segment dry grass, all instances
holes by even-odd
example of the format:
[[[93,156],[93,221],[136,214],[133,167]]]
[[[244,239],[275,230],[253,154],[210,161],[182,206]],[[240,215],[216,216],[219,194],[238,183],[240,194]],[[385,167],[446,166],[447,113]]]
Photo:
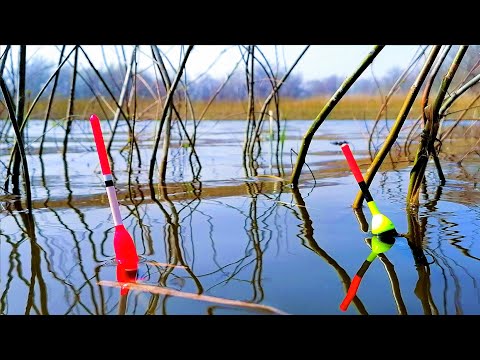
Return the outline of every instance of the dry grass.
[[[342,99],[329,116],[330,119],[374,119],[382,105],[382,99],[378,96],[356,95],[348,95]],[[329,99],[328,97],[313,97],[305,99],[282,98],[280,104],[281,118],[291,120],[307,120],[315,118]],[[205,115],[205,120],[243,120],[247,118],[247,101],[215,101],[209,108]],[[87,119],[90,113],[97,113],[102,118],[112,118],[115,105],[113,101],[103,100],[101,108],[95,99],[77,99],[76,104],[77,119]],[[137,114],[141,114],[145,108],[150,107],[139,119],[151,119],[158,118],[158,105],[153,105],[154,99],[137,99]],[[403,94],[392,97],[382,118],[395,118],[400,110],[404,100]],[[66,113],[68,100],[58,98],[54,101],[51,119],[63,119]],[[451,110],[452,114],[448,117],[455,119],[459,111],[467,107],[473,96],[465,95],[457,100]],[[46,99],[38,103],[30,117],[34,119],[42,118],[45,111]],[[414,119],[420,115],[420,99],[416,100],[408,117]],[[480,119],[480,108],[474,108],[468,111],[465,119]],[[193,105],[196,116],[202,113],[207,101],[196,101]],[[177,107],[181,115],[185,114],[184,102],[178,102]],[[0,103],[0,116],[5,118],[6,112]],[[257,100],[256,109],[260,109],[263,102]]]

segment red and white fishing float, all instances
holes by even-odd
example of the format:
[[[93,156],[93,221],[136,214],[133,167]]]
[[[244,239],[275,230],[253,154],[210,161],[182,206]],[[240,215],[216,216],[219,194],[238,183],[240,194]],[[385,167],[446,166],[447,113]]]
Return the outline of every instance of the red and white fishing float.
[[[117,263],[126,271],[137,271],[139,260],[133,239],[126,229],[123,223],[117,198],[111,170],[104,142],[100,121],[97,115],[93,114],[90,118],[90,121],[93,132],[100,163],[102,173],[104,178],[106,189],[115,227],[114,234],[114,249]]]

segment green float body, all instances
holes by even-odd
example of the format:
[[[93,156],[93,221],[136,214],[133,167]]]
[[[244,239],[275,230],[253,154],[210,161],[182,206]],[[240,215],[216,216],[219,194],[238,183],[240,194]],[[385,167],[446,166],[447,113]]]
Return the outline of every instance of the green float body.
[[[371,262],[376,258],[378,254],[384,253],[390,249],[393,245],[395,242],[395,237],[384,237],[380,238],[380,236],[376,236],[374,235],[371,239],[371,248],[372,250],[367,259],[367,261]]]
[[[347,142],[341,145],[342,151],[355,178],[364,196],[368,206],[372,214],[372,234],[377,235],[383,234],[382,236],[398,235],[392,222],[387,217],[380,213],[379,209],[374,201],[358,165]]]
[[[372,214],[372,229],[371,231],[373,235],[379,235],[388,232],[396,233],[395,227],[392,221],[384,215],[380,213],[380,212],[375,202],[373,201],[367,202],[367,206],[368,206]]]

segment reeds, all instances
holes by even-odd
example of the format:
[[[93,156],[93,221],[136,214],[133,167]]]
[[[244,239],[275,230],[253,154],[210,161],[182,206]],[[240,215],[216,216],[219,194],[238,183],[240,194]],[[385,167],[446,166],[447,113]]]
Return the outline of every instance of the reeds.
[[[75,86],[77,78],[78,54],[78,47],[76,47],[74,53],[74,62],[72,72],[71,82],[70,89],[70,96],[68,102],[67,112],[66,117],[65,131],[65,135],[63,143],[63,155],[66,156],[68,147],[68,138],[71,130],[72,122],[74,114],[75,92]]]
[[[41,305],[38,312],[49,313],[46,288],[40,272],[41,250],[35,243],[30,177],[23,131],[28,125],[28,120],[39,116],[45,121],[38,154],[44,153],[43,144],[51,119],[65,119],[64,164],[66,200],[59,200],[78,214],[90,242],[95,262],[111,254],[102,252],[108,237],[106,232],[100,247],[102,255],[97,258],[97,246],[92,237],[93,232],[75,207],[66,158],[73,123],[88,118],[84,114],[98,112],[111,125],[110,144],[119,141],[116,132],[120,121],[128,127],[128,142],[119,152],[127,152],[128,180],[127,185],[130,203],[146,201],[142,194],[135,198],[134,191],[142,192],[142,184],[132,182],[134,150],[141,163],[137,142],[141,134],[139,120],[148,119],[157,124],[148,168],[151,199],[165,218],[164,232],[166,264],[152,264],[185,271],[197,294],[167,288],[168,280],[174,277],[171,271],[162,271],[156,284],[128,284],[131,290],[146,291],[153,294],[147,312],[156,313],[163,297],[163,307],[168,297],[176,296],[230,306],[280,313],[277,309],[254,303],[264,301],[264,256],[269,240],[261,231],[263,220],[280,201],[262,214],[257,198],[264,190],[259,182],[246,182],[230,192],[252,199],[245,220],[245,237],[248,241],[245,262],[253,264],[250,279],[252,295],[249,302],[207,296],[208,288],[202,277],[195,274],[189,252],[185,250],[184,219],[185,212],[192,214],[200,199],[214,193],[219,188],[202,190],[200,180],[201,160],[196,150],[198,124],[202,121],[219,119],[226,120],[239,119],[246,122],[244,152],[238,150],[238,158],[245,156],[245,169],[249,177],[258,176],[256,160],[263,150],[262,126],[268,112],[272,123],[269,139],[276,138],[277,174],[274,194],[289,190],[281,162],[283,150],[279,145],[282,140],[280,121],[315,118],[304,140],[291,176],[292,193],[295,203],[290,211],[301,221],[298,237],[303,245],[321,258],[338,273],[341,285],[347,290],[351,280],[344,268],[318,244],[314,237],[313,223],[297,186],[313,135],[328,117],[337,118],[380,119],[387,106],[389,114],[397,114],[395,123],[367,173],[369,184],[388,155],[406,119],[424,115],[412,135],[412,140],[423,133],[412,170],[408,201],[418,204],[418,187],[425,182],[425,168],[430,154],[440,163],[441,147],[437,141],[438,135],[442,137],[461,136],[466,133],[460,122],[470,114],[480,96],[468,93],[480,79],[479,75],[471,73],[453,90],[449,89],[466,51],[466,46],[461,46],[437,89],[434,81],[436,74],[442,73],[441,63],[446,59],[448,46],[440,56],[440,46],[434,46],[407,94],[400,93],[398,85],[406,79],[407,71],[401,75],[385,98],[345,95],[384,46],[375,47],[351,77],[347,79],[333,96],[298,100],[281,97],[280,87],[289,81],[293,70],[309,47],[305,47],[296,60],[283,74],[278,74],[257,46],[240,47],[242,56],[225,80],[206,101],[191,101],[188,68],[194,46],[186,46],[177,65],[155,45],[151,47],[151,65],[159,76],[154,84],[144,79],[138,60],[140,48],[133,45],[131,54],[122,50],[121,76],[113,84],[99,71],[81,46],[61,47],[57,64],[29,106],[27,100],[26,46],[19,47],[19,66],[7,70],[7,60],[13,50],[8,45],[0,58],[0,86],[3,97],[4,118],[9,118],[0,135],[12,144],[11,165],[6,166],[6,191],[11,176],[13,184],[13,193],[21,197],[20,174],[23,176],[28,215],[16,201],[16,209],[24,219],[32,244],[32,275],[28,290],[33,294],[36,282],[40,287]],[[425,313],[437,313],[427,277],[429,271],[422,248],[423,229],[413,215],[409,220],[409,242],[419,273],[419,286]],[[193,178],[183,196],[171,197],[180,185],[167,183],[173,142],[177,137],[188,153]],[[220,95],[242,62],[245,66],[244,79],[248,97],[236,102],[219,101]],[[104,302],[81,300],[79,289],[72,288],[73,300],[66,313],[77,306],[93,313],[105,313]],[[407,313],[399,289],[399,282],[388,259],[382,255],[381,259],[389,276],[399,314]],[[440,122],[456,112],[460,114],[454,126],[441,132]],[[78,85],[81,81],[88,82],[92,97],[84,100],[78,96]],[[67,74],[69,95],[63,98],[58,95],[61,76]],[[149,231],[141,228],[144,253],[153,253],[152,239],[142,233]],[[271,90],[262,98],[254,85],[261,79],[269,84]],[[58,215],[59,221],[71,235],[80,259],[79,240],[74,230],[63,223]],[[416,98],[428,74],[432,77],[427,82],[424,100]],[[152,98],[140,98],[139,91],[141,84],[149,89]],[[242,258],[228,279],[233,279],[245,265]],[[368,313],[359,298],[353,301],[360,313]],[[88,276],[82,271],[93,298],[95,292]],[[17,75],[9,83],[4,80],[8,71]],[[429,94],[437,90],[433,105],[428,104]],[[468,131],[478,137],[478,128],[468,125]],[[101,285],[125,286],[119,283],[98,281]],[[26,312],[36,311],[33,302],[28,302]],[[39,207],[46,207],[47,201],[35,199]],[[83,57],[88,66],[84,69],[78,64]],[[11,128],[14,133],[14,141],[6,135]],[[138,216],[138,209],[130,210],[131,216]],[[100,93],[98,86],[106,89],[107,95]],[[91,198],[92,203],[98,204],[99,198]],[[371,141],[372,136],[365,136],[365,142]],[[119,150],[109,145],[110,152]],[[44,173],[44,163],[40,156],[41,166]],[[47,182],[42,172],[42,182]],[[433,66],[436,58],[438,66]]]
[[[393,144],[397,138],[418,93],[427,75],[430,70],[441,47],[439,45],[432,47],[431,51],[420,72],[412,85],[409,92],[406,97],[403,105],[397,117],[395,122],[386,139],[366,173],[365,178],[365,184],[369,187],[375,175],[389,152]],[[364,197],[362,191],[359,191],[354,201],[353,206],[355,208],[359,208],[362,204]]]
[[[192,81],[200,81],[202,76],[190,81],[187,70],[193,45],[184,47],[177,66],[158,46],[150,46],[151,65],[156,77],[155,82],[141,74],[138,63],[138,54],[147,55],[135,44],[128,58],[124,47],[116,48],[120,72],[113,72],[108,67],[106,54],[102,52],[107,71],[103,73],[96,68],[83,46],[58,47],[59,58],[48,78],[27,108],[26,95],[26,46],[19,46],[18,67],[6,66],[12,57],[12,47],[7,45],[0,58],[0,74],[4,77],[10,75],[9,83],[4,81],[4,90],[17,99],[17,104],[1,104],[11,120],[2,127],[2,135],[6,140],[9,129],[16,127],[10,162],[6,168],[5,191],[9,191],[11,180],[14,194],[20,195],[19,175],[22,158],[18,141],[30,118],[41,118],[45,121],[38,151],[42,155],[49,122],[55,119],[64,120],[65,130],[62,153],[67,154],[70,132],[74,122],[89,117],[84,114],[97,113],[107,120],[111,130],[107,148],[110,153],[120,121],[125,121],[129,134],[129,145],[121,149],[129,149],[128,168],[131,175],[134,150],[141,166],[136,123],[141,120],[155,121],[157,125],[150,158],[147,167],[149,181],[166,184],[173,131],[177,131],[179,140],[188,153],[193,180],[199,182],[202,167],[201,160],[196,151],[197,127],[202,120],[246,120],[245,137],[242,155],[247,178],[257,176],[257,160],[263,153],[264,139],[262,135],[265,116],[270,118],[269,140],[272,159],[276,159],[276,175],[283,177],[283,146],[281,120],[314,119],[310,128],[302,140],[296,162],[290,175],[290,185],[298,185],[309,147],[315,133],[328,117],[339,119],[376,120],[374,127],[369,130],[368,146],[372,156],[373,137],[382,114],[388,120],[388,114],[397,114],[395,123],[372,162],[365,179],[368,186],[396,141],[406,119],[424,118],[411,131],[404,145],[405,152],[418,139],[421,147],[426,146],[419,135],[429,130],[429,154],[433,156],[441,179],[441,142],[436,142],[437,131],[441,140],[451,136],[463,119],[474,119],[478,95],[470,90],[479,82],[480,76],[474,72],[480,62],[476,62],[457,87],[448,94],[441,84],[434,105],[428,105],[428,94],[434,91],[436,78],[451,46],[445,47],[430,75],[429,81],[425,86],[423,100],[416,97],[439,52],[440,45],[431,47],[430,53],[407,94],[400,92],[400,85],[405,83],[414,72],[415,65],[428,47],[421,47],[408,67],[398,78],[385,97],[346,94],[385,46],[376,46],[331,97],[315,97],[307,99],[295,99],[281,96],[281,90],[310,46],[304,48],[293,63],[280,74],[277,65],[268,59],[257,45],[239,46],[239,59],[225,79],[206,100],[193,100],[190,93]],[[238,101],[222,100],[221,93],[236,74],[242,62],[246,97]],[[77,89],[80,83],[85,83],[92,95],[88,98],[79,97]],[[61,96],[58,90],[67,75],[69,96]],[[420,171],[409,195],[413,201],[422,176]],[[442,122],[453,117],[459,114],[454,125],[442,131]],[[269,85],[269,90],[263,98],[257,89],[259,82]],[[362,197],[360,191],[353,203],[354,208],[361,207]],[[436,108],[433,126],[426,114]],[[138,96],[141,85],[149,91],[149,96]],[[463,58],[459,57],[452,66],[460,66]],[[455,74],[453,67],[449,77]]]
[[[215,90],[217,96],[208,100],[192,100],[191,104],[193,108],[194,113],[199,115],[195,117],[195,121],[244,121],[247,115],[245,104],[245,100],[228,100],[218,99],[218,95],[222,90],[221,86]],[[343,98],[331,112],[329,118],[337,120],[368,120],[375,119],[384,103],[377,95],[351,94]],[[329,101],[329,97],[323,96],[316,96],[300,99],[281,96],[281,103],[279,107],[280,119],[285,118],[289,121],[302,120],[312,120],[318,113],[318,108]],[[466,91],[453,103],[445,115],[447,119],[457,119],[460,113],[465,112],[461,120],[471,120],[480,119],[479,113],[473,103],[478,100],[477,93]],[[103,118],[112,116],[116,111],[117,103],[111,99],[103,98],[100,104],[96,99],[76,98],[77,109],[86,109],[88,113],[102,114]],[[139,98],[137,100],[137,120],[154,120],[158,118],[156,107],[158,103],[158,98]],[[68,98],[55,93],[53,104],[50,107],[49,120],[59,120],[64,119],[68,105]],[[396,93],[389,98],[387,119],[392,120],[400,110],[406,94]],[[43,97],[38,100],[28,118],[43,119],[48,108],[49,101]],[[416,119],[422,115],[421,106],[421,98],[416,98],[407,119]],[[256,99],[256,107],[261,108],[264,103],[263,99]],[[194,120],[191,115],[182,117],[185,120]],[[123,119],[122,110],[120,114]],[[106,109],[113,109],[107,112]]]
[[[429,87],[426,88],[427,93],[424,97],[425,101],[424,114],[425,119],[424,121],[425,125],[410,176],[410,182],[407,197],[407,204],[410,206],[418,206],[419,202],[419,194],[420,186],[423,180],[428,161],[431,155],[434,157],[437,169],[441,168],[435,151],[434,144],[437,137],[438,129],[440,124],[440,120],[446,109],[459,95],[453,94],[444,102],[448,89],[464,55],[469,46],[461,46],[452,62],[448,71],[443,78],[440,88],[434,102],[429,109],[427,103]],[[442,182],[446,181],[440,169],[438,173]],[[458,93],[464,93],[459,91]]]
[[[311,126],[304,136],[291,177],[290,182],[293,186],[297,187],[303,165],[304,165],[309,146],[315,133],[332,110],[363,72],[372,62],[384,47],[381,45],[376,45],[360,64],[353,74],[343,82],[341,86],[331,98],[314,120]]]
[[[30,212],[32,209],[32,203],[31,192],[30,179],[27,160],[24,148],[23,142],[23,138],[17,118],[14,109],[13,103],[6,85],[2,77],[0,75],[0,86],[3,96],[5,100],[9,115],[12,126],[14,131],[19,152],[22,163],[25,185],[25,190],[27,202],[27,207]],[[8,176],[5,187],[6,191],[8,188]],[[17,187],[17,193],[15,193],[15,187],[13,193],[19,195],[20,193]]]
[[[166,165],[168,158],[168,152],[170,137],[172,113],[172,99],[186,65],[189,55],[193,48],[193,45],[190,45],[187,50],[184,56],[173,83],[171,83],[169,76],[157,47],[152,45],[153,54],[164,83],[164,87],[169,91],[165,100],[158,130],[155,139],[150,161],[149,176],[149,180],[153,182],[153,172],[155,168],[156,161],[156,157],[164,123],[166,122],[166,126],[164,138],[164,146],[163,148],[164,152],[159,171],[160,173],[160,182],[165,183]]]

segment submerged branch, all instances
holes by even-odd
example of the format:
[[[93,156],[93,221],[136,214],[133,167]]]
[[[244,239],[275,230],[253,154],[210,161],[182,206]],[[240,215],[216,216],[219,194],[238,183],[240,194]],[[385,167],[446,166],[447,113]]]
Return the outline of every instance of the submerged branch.
[[[180,297],[189,299],[215,303],[239,307],[248,308],[256,310],[265,311],[279,315],[288,315],[287,313],[270,306],[248,303],[243,301],[221,298],[212,296],[195,294],[176,290],[168,288],[144,284],[130,283],[125,283],[103,280],[97,283],[101,286],[106,286],[130,289],[133,290],[150,292],[150,293],[163,295]]]

